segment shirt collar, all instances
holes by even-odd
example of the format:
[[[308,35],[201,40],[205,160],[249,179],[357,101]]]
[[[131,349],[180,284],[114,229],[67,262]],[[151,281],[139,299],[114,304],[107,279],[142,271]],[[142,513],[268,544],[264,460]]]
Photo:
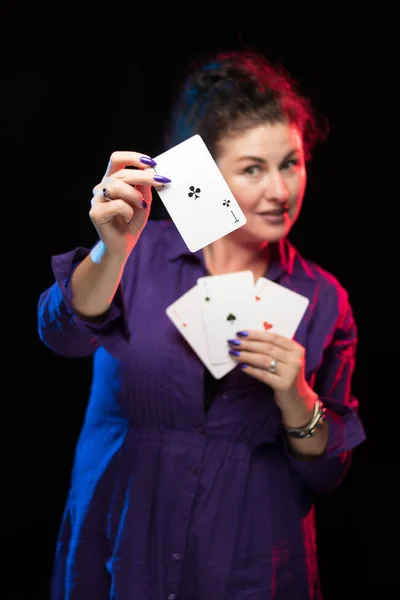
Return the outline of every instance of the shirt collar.
[[[284,275],[304,279],[316,279],[316,278],[310,267],[293,245],[287,239],[283,239],[272,246],[271,262],[269,266],[267,275],[270,280],[277,281]],[[178,234],[174,238],[169,245],[167,255],[168,261],[175,261],[182,258],[189,257],[200,262],[206,272],[207,271],[205,263],[203,251],[201,249],[193,253],[187,247],[182,237]]]

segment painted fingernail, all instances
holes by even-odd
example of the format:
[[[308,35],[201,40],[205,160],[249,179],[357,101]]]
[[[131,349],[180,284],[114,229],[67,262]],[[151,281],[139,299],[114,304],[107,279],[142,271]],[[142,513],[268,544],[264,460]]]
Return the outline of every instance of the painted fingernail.
[[[235,334],[241,337],[247,337],[249,334],[249,332],[247,331],[240,331]]]
[[[142,156],[141,158],[140,156],[140,161],[144,164],[148,166],[152,166],[152,167],[156,165],[158,163],[152,159],[148,157],[144,156]]]
[[[241,340],[233,339],[229,339],[228,342],[229,344],[237,346],[241,345]]]
[[[248,368],[248,365],[243,363],[241,363],[239,364],[240,368],[244,369]]]
[[[237,350],[230,349],[229,352],[232,355],[236,356],[240,356],[241,352]]]
[[[147,204],[145,200],[142,200],[142,206],[145,210],[147,208]]]
[[[153,178],[156,182],[165,184],[166,183],[170,183],[171,181],[172,180],[168,178],[161,175],[155,175]]]

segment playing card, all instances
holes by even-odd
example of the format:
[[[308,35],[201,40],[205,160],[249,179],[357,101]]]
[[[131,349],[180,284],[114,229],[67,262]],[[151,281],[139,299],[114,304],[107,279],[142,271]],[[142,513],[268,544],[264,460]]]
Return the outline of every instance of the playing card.
[[[236,367],[235,361],[228,355],[225,364],[217,365],[212,365],[209,359],[204,327],[200,307],[200,298],[197,290],[197,286],[195,286],[166,308],[166,314],[203,363],[211,373],[215,379],[219,379]]]
[[[254,286],[254,277],[252,271],[242,271],[233,273],[198,278],[198,290],[210,362],[215,365],[226,363],[230,358],[228,340],[236,337],[236,332],[240,330],[259,328],[260,324],[259,314],[255,309]]]
[[[159,174],[166,176],[171,179],[171,183],[156,191],[190,251],[195,252],[246,224],[245,217],[202,138],[198,135],[195,135],[156,157],[157,165],[154,170]]]
[[[262,277],[257,280],[255,287],[256,312],[258,313],[259,322],[256,329],[270,330],[290,339],[294,337],[296,331],[305,313],[309,303],[309,299],[281,285]]]

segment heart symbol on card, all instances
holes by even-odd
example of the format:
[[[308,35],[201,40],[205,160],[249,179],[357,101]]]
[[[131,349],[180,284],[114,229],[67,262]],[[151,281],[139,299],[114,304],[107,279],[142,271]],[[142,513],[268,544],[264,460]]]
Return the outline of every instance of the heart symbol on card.
[[[272,324],[266,321],[264,321],[263,324],[264,329],[267,330],[271,329],[273,326]]]
[[[261,297],[259,296],[255,296],[256,301],[260,301],[261,299]]]

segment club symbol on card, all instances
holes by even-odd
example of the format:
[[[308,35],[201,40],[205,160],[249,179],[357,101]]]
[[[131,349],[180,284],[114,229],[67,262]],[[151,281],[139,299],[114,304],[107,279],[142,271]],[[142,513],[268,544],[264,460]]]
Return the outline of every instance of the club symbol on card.
[[[231,313],[227,316],[226,320],[232,324],[234,324],[236,320],[236,317]]]
[[[204,298],[206,302],[209,302],[210,301],[210,297],[207,296]]]
[[[189,189],[190,190],[188,194],[188,195],[191,199],[193,196],[195,200],[196,199],[198,198],[201,191],[201,189],[197,187],[193,186],[190,186]]]
[[[231,200],[227,199],[226,199],[222,201],[223,206],[229,207],[231,203]],[[233,217],[235,223],[238,223],[239,221],[239,220],[234,213],[232,209],[231,211],[230,211]]]

